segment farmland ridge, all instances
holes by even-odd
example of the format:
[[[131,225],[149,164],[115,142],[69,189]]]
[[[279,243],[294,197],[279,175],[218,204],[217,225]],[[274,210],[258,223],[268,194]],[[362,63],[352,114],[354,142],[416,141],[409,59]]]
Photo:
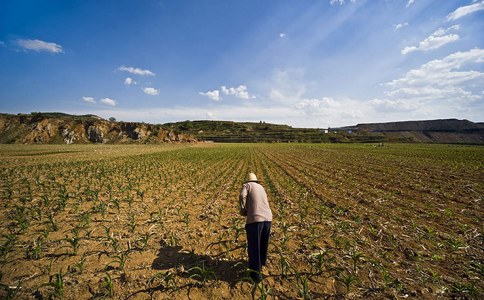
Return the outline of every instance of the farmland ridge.
[[[271,124],[262,121],[256,122],[212,121],[207,120],[178,122],[161,124],[149,124],[137,122],[116,122],[115,119],[106,120],[94,115],[85,115],[79,116],[60,113],[32,113],[15,115],[9,114],[0,114],[0,143],[43,144],[104,143],[113,144],[147,143],[151,144],[168,143],[192,143],[200,141],[206,141],[232,143],[282,142],[299,143],[378,143],[383,142],[430,143],[484,144],[484,123],[476,123],[466,120],[451,119],[378,123],[367,123],[335,128],[295,128],[287,125]]]
[[[189,135],[162,128],[162,126],[136,122],[118,122],[105,120],[95,115],[87,115],[77,116],[60,113],[34,113],[16,115],[4,114],[0,114],[0,143],[45,144],[68,144],[97,143],[120,144],[143,143],[155,144],[168,143],[193,143],[197,142],[195,138]]]

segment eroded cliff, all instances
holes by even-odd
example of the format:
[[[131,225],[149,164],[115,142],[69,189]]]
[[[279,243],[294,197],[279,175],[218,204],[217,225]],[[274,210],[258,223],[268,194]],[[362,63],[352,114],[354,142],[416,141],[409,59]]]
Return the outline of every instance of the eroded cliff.
[[[0,114],[0,143],[44,144],[45,143],[63,143],[67,144],[80,143],[107,143],[111,144],[148,143],[154,144],[165,143],[194,143],[198,141],[192,136],[170,130],[162,127],[162,125],[157,125],[133,122],[114,122],[105,120],[95,116],[77,116],[63,115],[59,117],[54,117],[48,114],[20,114],[18,115]]]

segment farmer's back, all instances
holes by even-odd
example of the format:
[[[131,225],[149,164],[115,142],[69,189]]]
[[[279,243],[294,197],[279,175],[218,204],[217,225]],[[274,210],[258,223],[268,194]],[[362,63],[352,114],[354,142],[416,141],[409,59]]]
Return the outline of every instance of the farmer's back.
[[[266,192],[262,186],[256,182],[246,182],[243,186],[239,199],[241,204],[241,215],[247,216],[246,223],[247,224],[258,222],[272,221],[272,214],[269,205]]]

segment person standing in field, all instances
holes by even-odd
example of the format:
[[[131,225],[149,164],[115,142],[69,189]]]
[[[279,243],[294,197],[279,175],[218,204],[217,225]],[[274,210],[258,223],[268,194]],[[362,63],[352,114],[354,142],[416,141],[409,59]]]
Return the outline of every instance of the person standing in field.
[[[246,223],[245,227],[247,236],[249,263],[249,268],[258,272],[251,272],[249,276],[256,282],[260,281],[261,266],[265,266],[267,261],[267,256],[272,218],[272,213],[270,209],[265,189],[258,182],[256,175],[253,173],[249,173],[247,182],[243,184],[239,197],[240,205],[240,214],[246,217]]]

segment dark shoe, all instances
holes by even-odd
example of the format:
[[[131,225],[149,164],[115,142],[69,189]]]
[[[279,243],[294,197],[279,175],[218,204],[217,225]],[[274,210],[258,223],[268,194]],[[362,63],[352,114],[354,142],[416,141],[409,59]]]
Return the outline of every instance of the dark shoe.
[[[251,280],[252,279],[254,283],[258,284],[261,280],[259,276],[251,276]]]

